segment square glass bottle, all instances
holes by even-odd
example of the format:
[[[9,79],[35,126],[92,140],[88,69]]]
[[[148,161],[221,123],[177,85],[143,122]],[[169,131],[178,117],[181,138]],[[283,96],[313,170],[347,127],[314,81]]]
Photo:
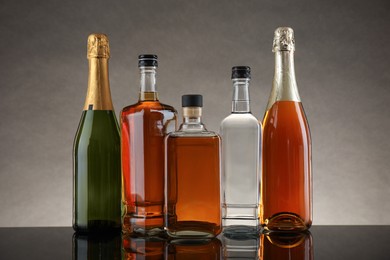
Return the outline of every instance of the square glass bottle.
[[[177,132],[170,133],[166,139],[166,175],[165,179],[166,226],[166,230],[169,236],[179,238],[209,238],[217,236],[221,231],[221,213],[220,174],[220,137],[216,133],[208,131],[201,122],[202,108],[202,95],[183,95],[182,100],[184,121]]]

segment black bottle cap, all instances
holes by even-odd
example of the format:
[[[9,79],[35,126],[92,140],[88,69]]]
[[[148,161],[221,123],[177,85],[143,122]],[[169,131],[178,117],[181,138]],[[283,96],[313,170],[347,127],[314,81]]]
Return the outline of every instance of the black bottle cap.
[[[182,98],[182,107],[202,107],[203,105],[203,99],[202,95],[192,94],[188,94],[190,95],[183,95]]]
[[[236,67],[232,67],[232,74],[231,78],[233,79],[244,78],[251,78],[251,70],[249,66],[234,66]]]
[[[157,57],[158,59],[157,55],[151,54],[141,54],[143,55],[139,55],[138,60],[138,67],[152,66],[156,67],[158,66]]]

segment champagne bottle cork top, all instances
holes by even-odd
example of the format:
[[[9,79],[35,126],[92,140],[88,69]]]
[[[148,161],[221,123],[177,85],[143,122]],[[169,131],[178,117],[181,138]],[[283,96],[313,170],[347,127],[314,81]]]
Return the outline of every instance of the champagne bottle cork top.
[[[280,27],[275,30],[273,44],[273,52],[282,51],[294,51],[295,49],[295,45],[294,32],[292,28],[286,27]]]
[[[109,42],[108,37],[104,34],[92,34],[88,37],[87,58],[108,58],[110,57],[110,53]]]

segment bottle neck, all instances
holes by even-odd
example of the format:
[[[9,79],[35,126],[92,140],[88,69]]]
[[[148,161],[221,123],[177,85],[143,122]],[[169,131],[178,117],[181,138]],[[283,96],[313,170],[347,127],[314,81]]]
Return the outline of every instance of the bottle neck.
[[[267,110],[271,108],[274,103],[278,101],[291,101],[300,102],[300,98],[297,85],[295,76],[294,59],[294,51],[275,51],[275,72],[273,82],[273,87],[268,105]]]
[[[113,110],[113,106],[111,97],[109,81],[108,70],[108,58],[89,58],[89,66],[88,89],[86,99],[84,107],[84,110]]]
[[[195,131],[204,131],[206,130],[202,122],[202,108],[200,107],[183,107],[183,122],[179,130],[182,131],[190,131],[188,132]]]
[[[249,78],[243,78],[241,79],[233,79],[233,90],[232,109],[232,113],[250,113],[250,108],[249,87]]]
[[[140,89],[139,100],[142,101],[157,101],[158,99],[158,94],[156,88],[156,67],[140,67],[140,72],[141,76],[140,83]]]

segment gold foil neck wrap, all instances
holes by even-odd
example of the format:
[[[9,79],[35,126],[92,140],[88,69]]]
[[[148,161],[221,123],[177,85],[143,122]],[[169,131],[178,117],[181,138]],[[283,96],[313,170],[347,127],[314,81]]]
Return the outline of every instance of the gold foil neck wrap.
[[[273,44],[273,52],[282,51],[294,51],[295,49],[295,45],[294,32],[292,28],[286,27],[280,27],[275,30]]]
[[[110,53],[109,42],[108,37],[104,34],[90,34],[88,38],[87,57],[88,59],[93,58],[108,58],[110,57]]]
[[[183,116],[186,117],[192,118],[201,117],[202,115],[202,108],[200,107],[183,107]]]

